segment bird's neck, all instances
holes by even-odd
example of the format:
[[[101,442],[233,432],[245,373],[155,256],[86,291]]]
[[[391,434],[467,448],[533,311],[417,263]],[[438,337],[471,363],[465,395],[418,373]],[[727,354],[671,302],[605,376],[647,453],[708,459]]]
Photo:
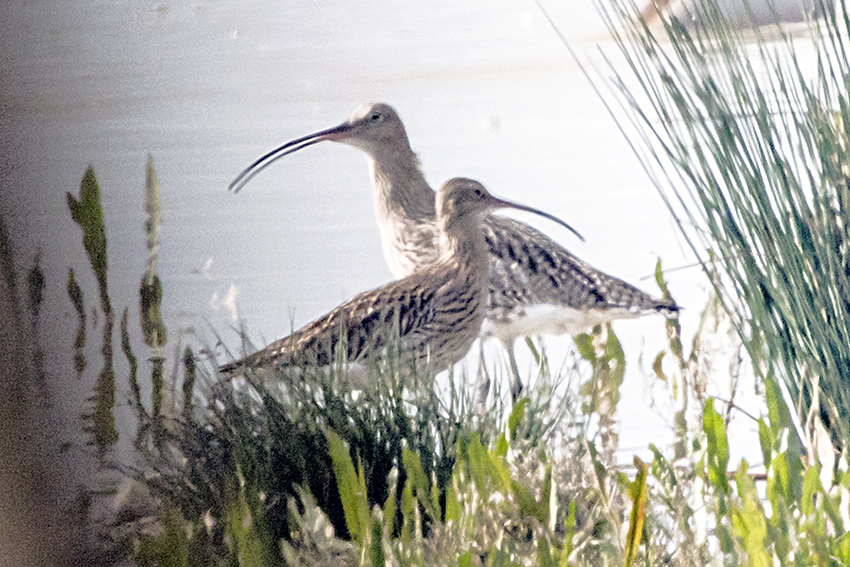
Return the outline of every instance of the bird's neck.
[[[439,255],[440,261],[454,264],[457,269],[470,272],[471,276],[485,278],[488,272],[487,268],[489,256],[481,225],[480,219],[457,219],[452,217],[448,219],[439,218]]]
[[[417,156],[407,144],[402,147],[383,147],[370,156],[370,167],[372,175],[373,195],[379,219],[398,218],[419,223],[433,223],[435,219],[435,195],[422,174]]]

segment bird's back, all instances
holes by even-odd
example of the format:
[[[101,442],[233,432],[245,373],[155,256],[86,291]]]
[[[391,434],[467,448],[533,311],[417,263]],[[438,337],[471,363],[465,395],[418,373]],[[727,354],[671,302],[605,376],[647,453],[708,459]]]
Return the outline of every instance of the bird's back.
[[[673,301],[657,299],[620,279],[602,272],[583,262],[553,240],[526,224],[510,219],[491,215],[485,220],[483,229],[486,242],[490,252],[488,327],[512,326],[520,318],[539,317],[539,322],[527,321],[515,333],[506,328],[492,334],[503,337],[540,333],[559,334],[565,332],[573,334],[584,330],[595,323],[638,316],[654,312],[672,316],[679,310]]]
[[[385,355],[388,349],[396,346],[403,362],[422,368],[426,365],[435,371],[443,370],[463,357],[480,331],[485,300],[481,282],[476,287],[474,270],[459,269],[455,264],[442,263],[427,268],[412,276],[361,294],[293,333],[242,359],[222,366],[219,371],[227,375],[247,370],[280,366],[330,366],[342,361],[363,364],[368,364]]]

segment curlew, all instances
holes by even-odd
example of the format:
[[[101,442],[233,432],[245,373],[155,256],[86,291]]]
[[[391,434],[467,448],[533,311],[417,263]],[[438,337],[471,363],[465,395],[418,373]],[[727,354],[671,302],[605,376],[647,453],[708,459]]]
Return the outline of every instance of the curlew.
[[[285,366],[308,366],[327,367],[345,358],[349,365],[367,366],[385,353],[396,337],[400,341],[401,363],[420,368],[428,367],[438,373],[460,360],[467,352],[479,333],[485,315],[487,296],[488,252],[481,226],[486,214],[498,208],[511,208],[536,213],[570,228],[566,223],[542,211],[493,197],[478,181],[462,178],[448,180],[436,195],[435,204],[439,238],[435,260],[410,276],[361,294],[288,336],[245,358],[222,366],[220,372],[231,375],[251,370],[259,371]]]
[[[482,337],[497,337],[507,349],[514,379],[514,395],[522,389],[513,348],[516,337],[544,334],[579,334],[600,323],[658,313],[674,318],[679,308],[673,301],[655,298],[620,279],[595,269],[537,230],[523,223],[503,217],[487,216],[482,226],[489,253],[489,297]],[[360,108],[345,123],[291,141],[265,154],[245,169],[230,185],[231,190],[238,191],[253,177],[277,159],[321,141],[335,141],[358,148],[367,155],[372,181],[373,197],[385,258],[394,277],[405,277],[438,259],[439,226],[437,222],[434,193],[421,171],[418,158],[411,148],[405,128],[396,111],[387,104],[377,103]]]

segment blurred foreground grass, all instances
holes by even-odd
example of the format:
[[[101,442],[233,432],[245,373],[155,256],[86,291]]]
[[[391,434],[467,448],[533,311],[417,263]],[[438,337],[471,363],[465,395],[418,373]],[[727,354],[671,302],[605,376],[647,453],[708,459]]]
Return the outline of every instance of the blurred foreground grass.
[[[850,145],[848,141],[850,66],[850,16],[844,1],[814,0],[812,10],[821,17],[790,29],[779,25],[742,29],[731,26],[724,17],[723,2],[704,0],[691,2],[687,20],[681,20],[660,9],[644,11],[655,16],[648,24],[631,0],[614,0],[599,4],[619,51],[606,68],[612,110],[671,212],[683,236],[705,270],[761,380],[777,382],[794,419],[797,433],[809,451],[817,451],[817,438],[826,436],[846,462],[847,439],[850,434],[850,284]]]

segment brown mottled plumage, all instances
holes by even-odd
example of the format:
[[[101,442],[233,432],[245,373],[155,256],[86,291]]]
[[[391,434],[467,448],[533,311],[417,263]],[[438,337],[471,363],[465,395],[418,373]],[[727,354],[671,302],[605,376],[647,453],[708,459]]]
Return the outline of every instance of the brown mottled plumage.
[[[221,373],[232,374],[249,369],[262,369],[280,366],[330,366],[338,360],[340,345],[346,345],[345,359],[351,363],[366,364],[383,355],[396,335],[400,341],[402,359],[419,367],[426,365],[438,372],[449,367],[464,356],[479,333],[485,310],[488,254],[481,228],[485,215],[493,209],[507,207],[530,211],[561,222],[545,213],[492,197],[478,181],[456,177],[445,184],[436,197],[440,238],[438,258],[413,275],[359,295],[290,335],[243,359],[220,367]]]

